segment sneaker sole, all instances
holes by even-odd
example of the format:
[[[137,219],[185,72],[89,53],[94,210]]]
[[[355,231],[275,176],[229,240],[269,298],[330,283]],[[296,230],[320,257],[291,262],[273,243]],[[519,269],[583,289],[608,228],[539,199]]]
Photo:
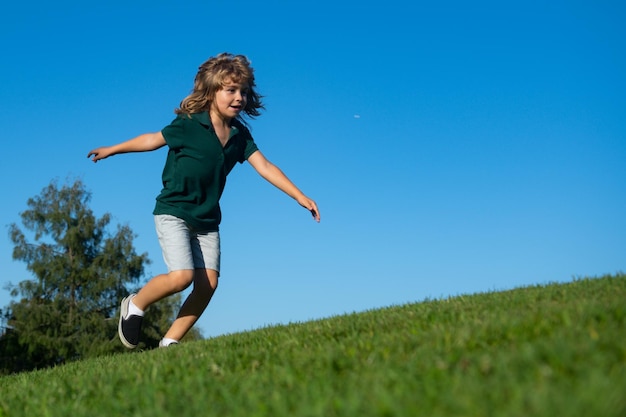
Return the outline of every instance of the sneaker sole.
[[[130,301],[135,294],[132,294],[122,299],[120,307],[120,316],[118,324],[118,335],[123,345],[127,348],[134,349],[138,346],[129,342],[124,336],[122,330],[122,319],[126,316],[128,312],[128,308]]]

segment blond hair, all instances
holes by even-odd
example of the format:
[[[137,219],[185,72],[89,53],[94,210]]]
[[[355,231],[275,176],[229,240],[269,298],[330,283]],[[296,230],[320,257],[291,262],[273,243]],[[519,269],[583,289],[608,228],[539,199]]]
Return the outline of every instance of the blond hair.
[[[196,75],[192,92],[180,102],[180,107],[175,110],[175,114],[189,114],[209,111],[216,94],[228,81],[248,86],[247,104],[243,110],[244,114],[252,118],[261,115],[260,110],[265,108],[261,102],[262,96],[257,93],[255,89],[254,71],[248,58],[242,55],[235,55],[228,53],[222,53],[209,59],[200,66]]]

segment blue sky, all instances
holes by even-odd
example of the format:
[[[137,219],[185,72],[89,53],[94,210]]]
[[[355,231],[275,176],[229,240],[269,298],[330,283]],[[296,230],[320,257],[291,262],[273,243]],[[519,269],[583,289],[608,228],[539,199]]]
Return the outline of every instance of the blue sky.
[[[323,221],[317,225],[304,209],[260,178],[248,164],[236,167],[229,177],[222,203],[222,277],[217,295],[198,324],[205,337],[452,295],[505,289],[626,271],[626,6],[619,1],[422,2],[393,0],[369,4],[355,1],[281,2],[172,2],[32,2],[6,5],[0,18],[0,40],[3,52],[0,125],[4,134],[0,171],[4,181],[0,220],[0,285],[31,278],[23,263],[14,262],[7,228],[50,181],[81,178],[92,193],[91,207],[98,216],[111,212],[115,224],[128,224],[137,235],[134,247],[150,256],[149,276],[165,271],[151,216],[166,151],[118,156],[94,165],[86,157],[88,150],[161,129],[174,118],[173,110],[190,91],[197,66],[209,57],[224,51],[248,55],[255,67],[259,92],[265,96],[266,112],[250,124],[258,147],[319,205]],[[0,309],[10,302],[9,292],[0,288]]]

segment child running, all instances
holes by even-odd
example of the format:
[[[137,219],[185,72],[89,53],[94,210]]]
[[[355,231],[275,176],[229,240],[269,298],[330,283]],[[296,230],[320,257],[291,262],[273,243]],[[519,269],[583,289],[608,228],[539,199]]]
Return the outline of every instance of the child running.
[[[90,151],[87,156],[95,162],[117,154],[155,150],[167,145],[169,149],[162,175],[163,189],[157,197],[153,213],[158,237],[168,273],[155,276],[136,294],[131,294],[122,300],[118,330],[121,341],[127,348],[134,349],[138,346],[144,312],[150,305],[168,296],[182,291],[193,284],[192,291],[184,302],[175,320],[160,342],[160,348],[178,343],[203,313],[217,288],[220,274],[220,244],[219,227],[221,216],[219,201],[225,186],[227,176],[237,162],[242,163],[247,160],[262,177],[295,200],[319,222],[321,218],[316,203],[300,191],[277,166],[271,163],[259,150],[245,124],[244,115],[254,119],[264,107],[255,85],[254,71],[246,56],[223,53],[209,59],[199,67],[191,94],[184,98],[175,112],[177,117],[159,132],[147,133],[116,145],[100,147]]]

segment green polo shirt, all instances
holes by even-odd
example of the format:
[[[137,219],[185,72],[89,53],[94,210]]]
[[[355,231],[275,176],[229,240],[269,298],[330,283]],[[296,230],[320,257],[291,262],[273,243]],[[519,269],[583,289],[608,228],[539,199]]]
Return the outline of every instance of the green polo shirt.
[[[225,186],[227,176],[237,162],[242,163],[258,149],[249,131],[240,121],[233,119],[230,138],[225,147],[222,146],[214,130],[207,112],[190,115],[181,114],[161,131],[169,148],[165,165],[162,175],[163,189],[157,198],[154,214],[169,214],[185,220],[193,229],[208,231],[218,231],[221,219],[219,201]]]

